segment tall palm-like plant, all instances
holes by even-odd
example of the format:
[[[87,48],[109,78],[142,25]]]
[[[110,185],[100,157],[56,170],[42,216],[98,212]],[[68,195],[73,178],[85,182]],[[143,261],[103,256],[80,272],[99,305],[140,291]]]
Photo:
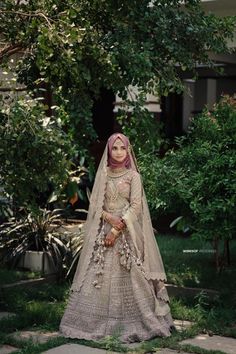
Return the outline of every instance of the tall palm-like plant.
[[[60,210],[51,211],[44,209],[39,209],[38,214],[33,214],[32,212],[18,220],[14,218],[12,218],[7,222],[0,226],[0,250],[1,248],[0,262],[8,265],[12,267],[15,267],[24,253],[29,250],[38,251],[42,251],[47,253],[50,261],[56,271],[58,272],[62,271],[63,261],[69,251],[67,245],[62,241],[59,229],[61,226],[62,222],[60,218]]]
[[[70,250],[69,258],[68,256],[67,259],[67,269],[66,278],[73,278],[73,276],[75,272],[83,245],[84,237],[83,239],[83,234],[82,223],[81,226],[76,233],[72,233],[67,245]]]

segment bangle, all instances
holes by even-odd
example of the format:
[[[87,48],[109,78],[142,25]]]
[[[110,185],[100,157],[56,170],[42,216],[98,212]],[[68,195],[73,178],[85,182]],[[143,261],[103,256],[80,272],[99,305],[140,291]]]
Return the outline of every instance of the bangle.
[[[117,238],[120,232],[113,227],[112,226],[111,231]]]
[[[105,221],[109,222],[109,219],[106,211],[103,210],[102,213],[102,217]]]

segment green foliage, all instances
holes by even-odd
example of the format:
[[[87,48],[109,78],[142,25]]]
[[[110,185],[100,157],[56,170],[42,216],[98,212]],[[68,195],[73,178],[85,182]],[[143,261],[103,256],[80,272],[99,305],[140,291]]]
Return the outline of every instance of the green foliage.
[[[61,122],[64,130],[68,138],[73,144],[73,158],[77,166],[79,162],[82,166],[85,162],[88,167],[90,173],[93,174],[94,170],[94,162],[89,153],[89,148],[91,144],[98,137],[93,127],[92,118],[92,110],[93,100],[91,96],[78,91],[77,88],[72,89],[68,88],[68,92],[62,92],[59,87],[59,91],[55,91],[55,99],[60,107],[61,116]],[[83,163],[81,164],[82,159]]]
[[[73,278],[74,275],[77,267],[78,261],[80,256],[84,241],[84,236],[82,230],[78,228],[77,232],[71,235],[70,239],[68,243],[68,247],[70,248],[70,258],[68,255],[66,265],[68,269],[67,268],[66,278],[69,279]]]
[[[28,210],[37,209],[40,203],[45,204],[51,189],[56,189],[61,187],[68,175],[68,155],[70,151],[68,139],[60,126],[60,122],[58,117],[47,117],[45,114],[45,108],[35,99],[18,99],[9,108],[2,107],[0,114],[0,167],[1,185],[5,194],[13,198],[14,202],[14,206],[22,206]],[[39,201],[42,195],[44,202]]]
[[[6,0],[0,4],[0,28],[4,50],[0,54],[0,62],[5,65],[13,53],[24,52],[24,56],[15,63],[19,81],[23,83],[30,89],[43,86],[48,88],[61,105],[62,102],[68,115],[68,133],[73,139],[78,149],[78,154],[87,156],[88,144],[96,138],[91,117],[91,109],[94,99],[99,96],[102,88],[111,89],[115,93],[119,93],[122,98],[126,99],[129,85],[138,86],[141,94],[148,92],[156,94],[166,94],[172,91],[180,91],[182,87],[180,76],[181,71],[190,70],[195,71],[196,61],[211,65],[208,55],[209,51],[216,52],[227,52],[227,39],[232,38],[235,21],[233,17],[219,18],[212,14],[205,14],[201,8],[200,0],[172,1],[163,0],[159,1],[113,1],[82,0],[58,1],[56,5],[54,0],[22,2],[15,2],[11,0]]]
[[[193,239],[184,235],[180,236],[176,235],[166,235],[157,234],[157,242],[159,246],[165,267],[168,283],[181,287],[189,287],[210,289],[214,289],[220,291],[222,298],[227,304],[227,306],[234,306],[236,298],[236,279],[234,275],[236,270],[236,240],[231,240],[231,253],[232,261],[230,266],[221,273],[216,273],[213,266],[212,257],[213,251],[210,242],[206,242],[203,240]]]
[[[17,329],[18,330],[32,326],[41,326],[48,329],[57,329],[63,313],[65,300],[68,295],[68,285],[64,284],[59,286],[58,284],[44,284],[39,287],[22,289],[19,292],[19,288],[7,289],[4,290],[1,295],[3,304],[5,310],[17,313],[16,317],[1,320],[1,327],[4,333],[11,332]]]
[[[214,108],[212,112],[206,110],[194,119],[186,136],[176,139],[179,149],[169,151],[161,161],[157,159],[151,162],[151,156],[145,157],[142,168],[148,189],[148,195],[153,197],[151,204],[153,208],[177,212],[182,216],[181,223],[181,228],[189,227],[194,237],[209,241],[230,240],[235,237],[236,225],[235,207],[236,203],[236,148],[235,144],[236,138],[236,105],[233,99],[225,97]]]
[[[58,230],[61,225],[60,214],[57,209],[53,212],[39,209],[37,213],[29,213],[27,216],[17,220],[13,218],[0,226],[0,244],[1,250],[0,263],[7,264],[8,266],[15,267],[20,259],[22,255],[24,255],[26,251],[30,250],[47,252],[47,254],[50,264],[58,275],[62,276],[63,267],[63,263],[69,250],[65,243],[61,239],[60,234]]]
[[[40,277],[41,275],[41,274],[37,272],[23,271],[15,270],[11,270],[4,268],[0,268],[0,284],[8,284],[20,281],[21,280],[32,279],[36,279]]]
[[[225,38],[232,36],[233,18],[220,19],[212,14],[207,16],[201,8],[200,1],[185,1],[185,6],[179,1],[173,1],[170,7],[166,0],[153,1],[151,6],[149,0],[140,2],[132,1],[131,2],[110,0],[105,2],[89,1],[83,0],[79,4],[73,0],[56,4],[52,0],[44,1],[32,1],[26,4],[17,3],[8,0],[0,7],[1,25],[2,32],[6,42],[24,48],[31,49],[23,61],[23,69],[31,74],[31,80],[35,79],[35,75],[42,80],[51,82],[56,86],[62,85],[63,89],[68,89],[74,86],[83,91],[87,85],[98,94],[100,86],[112,87],[115,81],[121,92],[130,84],[146,87],[147,82],[154,78],[154,86],[168,90],[179,84],[177,69],[174,64],[178,63],[182,69],[193,69],[196,61],[208,61],[207,50],[221,52],[226,50]]]

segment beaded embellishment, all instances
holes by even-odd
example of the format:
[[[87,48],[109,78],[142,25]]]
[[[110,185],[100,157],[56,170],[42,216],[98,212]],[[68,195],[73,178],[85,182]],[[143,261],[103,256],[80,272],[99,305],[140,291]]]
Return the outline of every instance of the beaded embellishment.
[[[122,242],[120,243],[119,250],[120,260],[120,264],[124,267],[129,271],[131,268],[132,259],[131,258],[131,250],[129,245],[125,237],[124,233],[122,233],[121,238],[122,238]]]
[[[105,245],[105,236],[106,236],[104,231],[105,227],[105,223],[103,222],[100,232],[96,239],[93,252],[93,260],[97,266],[96,274],[96,278],[93,282],[94,288],[100,289],[102,282],[102,276],[104,273],[104,269],[105,253],[108,249]],[[140,269],[143,273],[142,262],[139,258],[132,254],[132,252],[129,243],[127,242],[125,234],[123,232],[120,236],[118,241],[116,241],[120,243],[118,249],[120,263],[127,271],[131,271],[132,262],[134,262]]]
[[[104,261],[105,259],[104,254],[107,249],[105,245],[105,235],[104,231],[105,223],[103,222],[101,230],[99,234],[96,239],[93,252],[93,259],[96,264],[97,262],[97,269],[96,274],[97,278],[93,283],[94,286],[99,289],[100,287],[101,289],[101,285],[99,281],[100,276],[103,275]]]

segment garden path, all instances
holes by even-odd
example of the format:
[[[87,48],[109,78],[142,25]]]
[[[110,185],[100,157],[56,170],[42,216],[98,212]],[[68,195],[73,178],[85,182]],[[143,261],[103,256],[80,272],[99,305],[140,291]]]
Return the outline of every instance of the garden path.
[[[193,338],[179,342],[180,345],[185,345],[189,344],[192,346],[199,347],[206,350],[217,350],[227,354],[236,354],[236,339],[234,338],[226,337],[215,335],[210,336],[205,334],[200,334]],[[46,351],[42,352],[42,354],[115,354],[115,351],[108,351],[103,349],[93,348],[79,344],[67,343],[55,347]],[[18,331],[11,335],[16,341],[25,341],[30,340],[34,343],[38,343],[42,344],[47,342],[49,340],[57,338],[61,336],[59,332],[48,332],[28,330],[29,331]],[[177,330],[181,331],[189,327],[193,324],[189,321],[185,321],[175,320],[174,322]],[[20,349],[9,345],[4,345],[0,347],[0,354],[7,354],[14,353]],[[166,348],[157,350],[156,354],[176,354],[180,352],[178,351]],[[126,346],[134,353],[135,348],[139,347],[141,343],[135,343]],[[0,312],[0,318],[11,316],[15,315],[7,312]],[[189,353],[181,351],[182,354],[189,354]]]
[[[234,338],[226,337],[215,335],[211,336],[204,334],[200,334],[195,337],[191,339],[187,339],[183,341],[180,342],[180,344],[190,344],[193,346],[197,346],[207,350],[216,350],[221,351],[228,354],[235,354],[236,352],[236,339]]]

